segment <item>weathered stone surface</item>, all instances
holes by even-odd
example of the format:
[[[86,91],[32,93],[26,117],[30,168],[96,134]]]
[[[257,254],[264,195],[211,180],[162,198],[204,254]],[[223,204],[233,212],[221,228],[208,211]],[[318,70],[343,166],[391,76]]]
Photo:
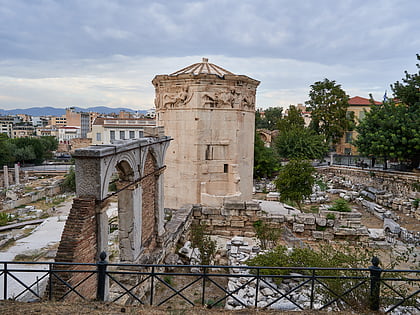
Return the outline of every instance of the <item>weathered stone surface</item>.
[[[322,240],[324,237],[324,232],[320,231],[312,231],[312,236],[316,239]]]
[[[300,233],[304,232],[304,224],[294,223],[293,226],[293,232]]]

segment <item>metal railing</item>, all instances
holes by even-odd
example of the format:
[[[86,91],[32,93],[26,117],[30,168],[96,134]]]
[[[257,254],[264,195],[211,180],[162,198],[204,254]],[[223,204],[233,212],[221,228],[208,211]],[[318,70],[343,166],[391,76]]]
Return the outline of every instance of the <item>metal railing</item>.
[[[420,270],[384,270],[375,265],[364,269],[285,267],[215,266],[156,265],[120,264],[108,263],[105,259],[107,255],[101,255],[101,260],[95,264],[40,262],[0,262],[0,295],[3,299],[24,300],[63,300],[71,296],[84,300],[95,299],[101,301],[119,302],[161,306],[177,298],[177,306],[184,304],[193,306],[204,305],[210,308],[223,306],[229,302],[242,307],[261,307],[261,288],[269,288],[273,293],[269,301],[262,308],[270,308],[280,301],[286,301],[298,310],[309,309],[327,310],[356,309],[361,305],[355,305],[355,301],[367,301],[365,307],[375,310],[381,309],[386,312],[408,307],[415,312],[420,312]],[[238,294],[248,287],[253,287],[254,295],[246,301]],[[90,282],[97,290],[87,295],[81,288]],[[293,299],[294,295],[306,296],[306,303]],[[289,287],[285,290],[276,285],[288,281]],[[228,281],[238,281],[237,286],[227,285]],[[77,281],[73,281],[75,274],[79,275]]]

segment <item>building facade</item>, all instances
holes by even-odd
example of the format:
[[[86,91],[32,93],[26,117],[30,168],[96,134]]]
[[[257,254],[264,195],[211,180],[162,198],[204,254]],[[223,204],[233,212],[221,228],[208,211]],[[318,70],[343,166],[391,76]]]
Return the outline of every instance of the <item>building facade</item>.
[[[237,75],[209,62],[204,57],[202,62],[194,64],[169,75],[157,75],[152,82],[155,87],[155,103],[158,126],[164,126],[166,135],[174,139],[167,152],[166,163],[168,167],[165,174],[165,207],[178,208],[186,204],[222,205],[225,200],[243,201],[252,199],[254,134],[255,128],[255,96],[257,87],[260,82],[244,75]]]
[[[97,117],[94,121],[92,127],[92,131],[88,133],[88,137],[92,139],[92,144],[111,144],[115,140],[121,140],[142,138],[147,135],[149,129],[156,126],[156,121],[152,119],[141,119],[129,118],[125,119],[115,118],[101,117]]]
[[[349,116],[351,112],[355,119],[356,125],[362,120],[364,119],[366,112],[370,111],[371,102],[369,99],[357,96],[350,98],[348,102],[350,106],[346,109]],[[356,147],[353,143],[357,137],[357,133],[354,129],[350,131],[346,131],[345,133],[336,147],[336,153],[344,155],[359,155]],[[380,102],[374,101],[374,105],[380,105]]]

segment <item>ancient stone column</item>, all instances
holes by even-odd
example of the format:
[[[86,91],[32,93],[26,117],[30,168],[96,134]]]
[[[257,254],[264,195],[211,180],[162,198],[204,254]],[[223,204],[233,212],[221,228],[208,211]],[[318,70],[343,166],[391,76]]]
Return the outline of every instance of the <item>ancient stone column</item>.
[[[18,185],[20,184],[19,174],[20,170],[20,166],[17,164],[14,165],[15,177],[15,184]]]
[[[4,178],[4,188],[9,188],[9,181],[8,170],[8,166],[6,165],[3,166]]]

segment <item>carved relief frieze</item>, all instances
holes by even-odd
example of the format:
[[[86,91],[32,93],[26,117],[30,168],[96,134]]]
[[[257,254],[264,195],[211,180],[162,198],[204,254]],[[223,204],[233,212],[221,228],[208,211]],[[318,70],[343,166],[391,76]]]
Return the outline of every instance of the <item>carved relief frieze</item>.
[[[156,95],[155,102],[156,109],[169,109],[187,106],[186,105],[190,102],[192,97],[194,93],[190,90],[188,86],[184,86],[180,88],[176,88],[168,89]]]
[[[217,108],[228,108],[247,109],[251,109],[255,107],[255,94],[251,91],[246,91],[244,94],[243,91],[239,91],[231,88],[221,90],[221,89],[216,90],[212,93],[208,92],[203,95],[202,99],[204,107]]]

